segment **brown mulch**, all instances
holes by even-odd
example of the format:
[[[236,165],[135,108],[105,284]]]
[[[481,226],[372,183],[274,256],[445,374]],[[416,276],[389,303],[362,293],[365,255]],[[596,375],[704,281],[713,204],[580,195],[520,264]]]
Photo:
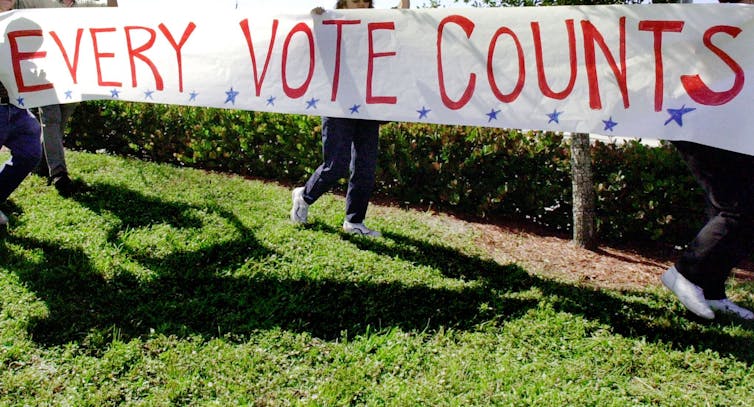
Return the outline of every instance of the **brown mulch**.
[[[674,261],[678,254],[670,249],[662,250],[658,248],[646,249],[619,248],[602,245],[595,250],[589,250],[576,246],[569,237],[549,234],[541,229],[534,226],[502,224],[504,223],[474,223],[473,227],[480,232],[479,242],[487,251],[492,258],[501,263],[515,263],[539,275],[601,287],[617,289],[636,289],[659,283],[659,277]]]
[[[680,249],[649,244],[633,247],[628,246],[601,245],[595,250],[588,250],[574,245],[569,236],[555,234],[535,225],[517,224],[510,221],[495,221],[465,220],[448,214],[448,223],[461,222],[457,227],[470,227],[477,231],[479,236],[477,243],[486,250],[490,257],[502,264],[514,263],[538,275],[597,287],[624,290],[637,290],[653,285],[661,285],[659,277],[680,255]],[[734,271],[734,278],[754,280],[754,264],[747,261]]]
[[[536,224],[516,222],[508,219],[479,219],[444,212],[440,213],[429,208],[412,205],[410,209],[433,214],[432,219],[449,227],[461,230],[474,229],[479,236],[476,243],[493,259],[502,265],[514,263],[537,275],[599,288],[623,290],[640,290],[652,285],[661,286],[660,275],[675,262],[681,253],[680,249],[647,242],[634,245],[600,245],[594,250],[588,250],[574,245],[569,235],[555,233]],[[733,270],[732,277],[741,280],[754,281],[754,262],[747,260]],[[389,208],[407,207],[387,198],[378,196],[372,199],[374,205]]]

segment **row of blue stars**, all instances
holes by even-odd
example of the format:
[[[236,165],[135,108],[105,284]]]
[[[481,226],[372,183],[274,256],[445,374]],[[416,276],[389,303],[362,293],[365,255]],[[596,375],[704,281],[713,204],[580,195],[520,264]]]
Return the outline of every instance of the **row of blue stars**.
[[[667,109],[666,111],[670,116],[664,123],[665,126],[672,122],[676,123],[681,127],[683,127],[683,116],[697,109],[695,108],[688,108],[684,105],[678,109]],[[602,120],[604,127],[603,131],[614,131],[614,129],[619,123],[615,122],[611,116],[608,120]],[[548,124],[553,123],[559,124],[559,116],[565,112],[559,112],[555,109],[552,113],[546,115],[549,119]]]
[[[680,109],[666,109],[670,117],[663,125],[667,125],[671,122],[676,122],[679,126],[683,127],[683,116],[697,109],[694,108],[686,108],[684,104]],[[549,119],[547,124],[554,123],[559,124],[560,116],[565,112],[555,110],[551,113],[546,115]],[[611,116],[608,120],[603,120],[604,128],[603,130],[613,132],[615,128],[619,123],[615,122]],[[227,97],[225,103],[230,103],[235,104],[235,98],[240,93],[231,88],[226,93]],[[494,120],[498,120],[498,116],[502,111],[492,108],[490,112],[486,114],[489,123]],[[415,111],[419,114],[418,119],[427,119],[431,110],[424,105],[420,110]],[[306,109],[317,108],[318,99],[313,98],[306,102]],[[358,114],[362,105],[354,105],[349,109],[352,114]],[[267,99],[267,106],[274,106],[275,97],[271,96]]]
[[[664,125],[674,122],[683,128],[683,116],[695,110],[684,105],[678,109],[668,109],[666,110],[670,117],[665,121]],[[235,105],[236,98],[240,93],[232,87],[227,91],[225,91],[226,97],[224,103]],[[556,109],[551,113],[545,114],[548,119],[547,124],[555,123],[560,125],[560,116],[565,113]],[[603,131],[608,131],[612,132],[620,124],[614,121],[612,115],[608,120],[602,120],[604,127]],[[432,110],[423,105],[420,110],[416,110],[419,120],[424,119],[428,119]],[[490,112],[485,114],[488,119],[488,123],[499,120],[498,116],[502,111],[492,108]],[[312,109],[316,109],[320,99],[312,98],[306,101],[306,110]],[[154,90],[148,90],[144,91],[144,100],[153,100]],[[189,92],[189,102],[196,102],[199,94],[195,91]],[[355,104],[348,110],[353,114],[359,114],[361,105]],[[117,89],[110,90],[111,98],[116,99],[120,97],[120,91]],[[270,96],[266,101],[267,106],[275,106],[276,97]],[[64,92],[66,99],[72,99],[72,91],[68,90]],[[20,97],[16,100],[20,106],[24,106],[24,99]]]
[[[688,108],[684,105],[679,109],[667,109],[667,111],[670,116],[664,123],[665,126],[672,122],[676,123],[681,127],[683,127],[683,116],[697,109],[694,108]],[[556,109],[551,113],[545,115],[549,119],[547,124],[555,123],[556,124],[560,124],[560,116],[565,113]],[[614,121],[612,116],[607,120],[602,120],[604,126],[603,131],[608,131],[613,132],[619,123]],[[490,112],[485,114],[488,118],[488,123],[499,120],[498,116],[501,112],[501,110],[492,108]],[[419,115],[419,119],[429,118],[427,117],[432,110],[422,105],[421,110],[415,110]]]

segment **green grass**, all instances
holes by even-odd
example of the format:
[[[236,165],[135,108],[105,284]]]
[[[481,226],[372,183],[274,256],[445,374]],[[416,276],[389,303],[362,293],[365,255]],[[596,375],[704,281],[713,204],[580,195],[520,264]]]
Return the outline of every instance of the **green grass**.
[[[312,225],[299,228],[288,221],[291,188],[276,184],[107,156],[70,152],[68,158],[75,177],[87,184],[85,192],[70,199],[61,198],[37,176],[30,176],[2,209],[11,217],[11,229],[0,238],[0,405],[143,406],[186,405],[285,405],[500,406],[750,405],[754,391],[754,326],[725,319],[709,323],[692,318],[667,292],[654,288],[633,292],[602,290],[542,278],[515,264],[497,264],[477,247],[472,230],[453,228],[442,216],[372,205],[368,220],[386,236],[376,241],[341,234],[343,198],[329,194],[311,208]],[[752,283],[732,285],[729,290],[747,306],[754,306]]]

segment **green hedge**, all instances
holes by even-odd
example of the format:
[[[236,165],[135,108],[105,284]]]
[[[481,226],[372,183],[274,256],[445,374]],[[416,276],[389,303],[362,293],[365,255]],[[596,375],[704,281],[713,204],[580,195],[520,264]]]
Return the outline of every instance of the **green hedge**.
[[[381,128],[377,192],[407,205],[421,205],[484,217],[506,217],[533,222],[564,233],[571,230],[571,181],[568,143],[560,134],[457,126],[444,126],[408,123],[389,123]],[[90,151],[106,150],[111,153],[155,161],[295,183],[302,183],[321,162],[320,117],[249,112],[245,111],[115,102],[88,102],[80,106],[71,124],[71,136],[67,139],[68,147]],[[700,226],[703,215],[702,195],[673,146],[648,147],[637,141],[620,145],[596,143],[593,148],[593,163],[598,201],[598,230],[602,241],[642,241],[653,240],[676,245],[685,244]]]

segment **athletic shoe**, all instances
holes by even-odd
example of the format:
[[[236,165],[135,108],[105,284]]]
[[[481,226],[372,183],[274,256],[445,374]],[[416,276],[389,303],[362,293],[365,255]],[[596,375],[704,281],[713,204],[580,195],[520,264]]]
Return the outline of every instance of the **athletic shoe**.
[[[661,277],[661,281],[667,288],[673,292],[687,309],[699,317],[711,320],[714,319],[715,314],[707,303],[704,297],[703,290],[692,283],[679,273],[673,265]]]
[[[721,300],[708,300],[706,301],[708,305],[713,311],[728,315],[734,316],[744,320],[750,321],[754,320],[754,312],[740,306],[726,298]]]
[[[304,201],[303,195],[305,188],[303,187],[299,187],[292,190],[292,206],[290,214],[291,221],[295,223],[302,224],[307,223],[308,211],[309,205]]]
[[[1,211],[0,212],[0,227],[3,227],[8,225],[9,221],[8,217]]]
[[[368,228],[362,223],[353,223],[345,221],[343,224],[343,229],[345,233],[358,235],[362,235],[375,238],[381,237],[381,233],[377,231]]]

